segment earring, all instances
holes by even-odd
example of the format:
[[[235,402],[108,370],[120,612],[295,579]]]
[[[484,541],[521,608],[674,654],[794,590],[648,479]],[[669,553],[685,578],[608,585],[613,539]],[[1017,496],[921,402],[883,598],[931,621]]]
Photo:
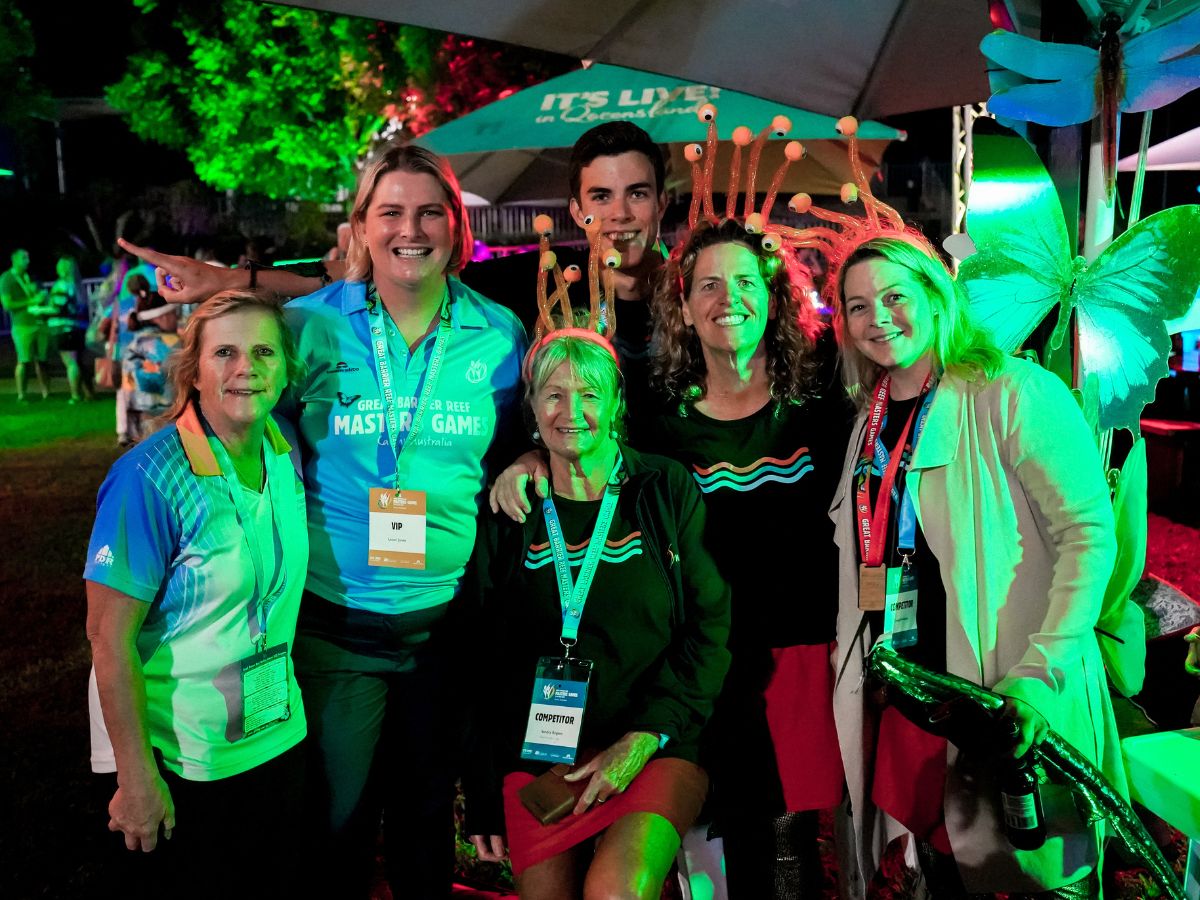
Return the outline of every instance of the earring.
[[[611,439],[615,439],[619,437],[619,431],[614,427],[610,428],[609,436]]]
[[[541,439],[540,431],[535,428],[531,436],[533,441],[536,442],[540,441]]]

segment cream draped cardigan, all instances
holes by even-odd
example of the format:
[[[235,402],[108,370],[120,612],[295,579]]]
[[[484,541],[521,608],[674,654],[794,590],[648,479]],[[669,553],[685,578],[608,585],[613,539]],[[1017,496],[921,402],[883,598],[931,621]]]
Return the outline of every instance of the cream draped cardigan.
[[[1026,360],[1008,359],[995,379],[967,379],[948,373],[940,381],[908,475],[920,526],[939,564],[946,591],[946,671],[1033,705],[1056,732],[1096,764],[1122,794],[1127,791],[1114,719],[1094,627],[1121,612],[1101,609],[1115,557],[1112,508],[1097,448],[1074,398],[1058,378]],[[949,745],[944,811],[950,841],[968,891],[1048,891],[1079,879],[1098,862],[1102,829],[1080,821],[1065,790],[1042,786],[1049,837],[1040,851],[1016,851],[1005,839],[990,765],[963,758]],[[831,508],[840,554],[840,600],[834,707],[850,801],[852,847],[842,847],[845,883],[857,897],[877,867],[883,847],[904,828],[871,804],[868,762],[872,757],[874,713],[864,706],[863,669],[871,638],[857,604],[858,536],[854,526],[852,473],[864,441],[865,415],[861,415],[851,439],[841,483]]]

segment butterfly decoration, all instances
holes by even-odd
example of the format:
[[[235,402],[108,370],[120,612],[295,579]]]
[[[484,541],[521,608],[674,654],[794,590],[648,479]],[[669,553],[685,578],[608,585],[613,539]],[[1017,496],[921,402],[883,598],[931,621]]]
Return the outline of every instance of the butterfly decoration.
[[[1048,345],[1055,350],[1063,344],[1074,310],[1078,329],[1079,381],[1083,385],[1095,378],[1101,429],[1125,428],[1139,435],[1141,409],[1153,399],[1157,381],[1166,375],[1170,344],[1164,320],[1184,314],[1200,286],[1200,205],[1169,208],[1136,223],[1091,262],[1073,255],[1060,202],[1052,181],[1029,143],[996,123],[979,120],[973,137],[974,174],[967,206],[967,228],[977,250],[960,264],[958,280],[968,293],[974,315],[1004,351],[1015,352],[1041,322],[1057,308],[1057,319]]]
[[[1130,37],[1121,34],[1125,27],[1120,15],[1107,13],[1098,21],[1099,47],[1043,42],[1007,31],[996,31],[984,37],[979,47],[990,63],[989,76],[992,92],[987,109],[1001,120],[1027,121],[1049,126],[1066,126],[1090,121],[1100,114],[1107,197],[1112,200],[1117,157],[1117,123],[1120,112],[1141,112],[1161,107],[1200,86],[1200,55],[1192,53],[1200,43],[1200,7],[1168,24]]]

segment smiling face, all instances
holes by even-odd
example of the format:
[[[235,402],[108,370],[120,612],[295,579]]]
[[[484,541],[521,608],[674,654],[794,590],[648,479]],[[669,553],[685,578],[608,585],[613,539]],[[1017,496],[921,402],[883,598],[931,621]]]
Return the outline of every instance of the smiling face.
[[[263,422],[276,404],[287,382],[286,363],[278,319],[266,309],[243,308],[207,321],[202,335],[195,386],[203,413],[219,436],[239,433],[254,424]]]
[[[362,236],[371,258],[372,273],[375,281],[414,286],[443,277],[453,251],[456,224],[445,191],[434,176],[426,173],[397,170],[384,174],[377,183],[361,225]]]
[[[706,247],[697,255],[689,292],[681,307],[684,324],[694,328],[706,356],[713,354],[725,356],[731,353],[753,353],[763,344],[768,321],[775,316],[775,309],[757,255],[741,243],[722,243]]]
[[[586,382],[576,374],[569,362],[562,362],[546,377],[532,398],[533,415],[543,442],[550,453],[569,462],[587,460],[608,449],[615,439],[611,435],[620,402],[616,391]]]
[[[906,369],[932,355],[934,332],[933,310],[925,286],[908,267],[881,258],[870,258],[854,264],[846,273],[843,280],[845,333],[856,349],[873,362],[889,372]]]
[[[621,254],[621,269],[636,269],[646,261],[658,238],[660,221],[665,209],[665,196],[656,192],[654,166],[642,152],[629,151],[618,155],[599,156],[580,170],[579,196],[570,200],[570,210],[577,224],[584,228],[587,216],[595,217],[600,222],[601,250],[616,248]]]

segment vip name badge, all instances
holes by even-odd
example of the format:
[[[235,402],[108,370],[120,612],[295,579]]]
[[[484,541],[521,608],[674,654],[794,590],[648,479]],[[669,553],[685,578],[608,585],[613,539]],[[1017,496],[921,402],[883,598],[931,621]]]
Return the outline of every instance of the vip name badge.
[[[241,671],[243,714],[243,738],[290,717],[288,683],[288,650],[285,642],[241,660]]]
[[[521,755],[521,759],[552,763],[575,763],[592,666],[591,660],[553,657],[541,657],[536,668],[532,701]]]
[[[369,499],[369,540],[368,565],[423,570],[426,566],[426,531],[427,521],[425,492],[384,488],[371,488]]]

